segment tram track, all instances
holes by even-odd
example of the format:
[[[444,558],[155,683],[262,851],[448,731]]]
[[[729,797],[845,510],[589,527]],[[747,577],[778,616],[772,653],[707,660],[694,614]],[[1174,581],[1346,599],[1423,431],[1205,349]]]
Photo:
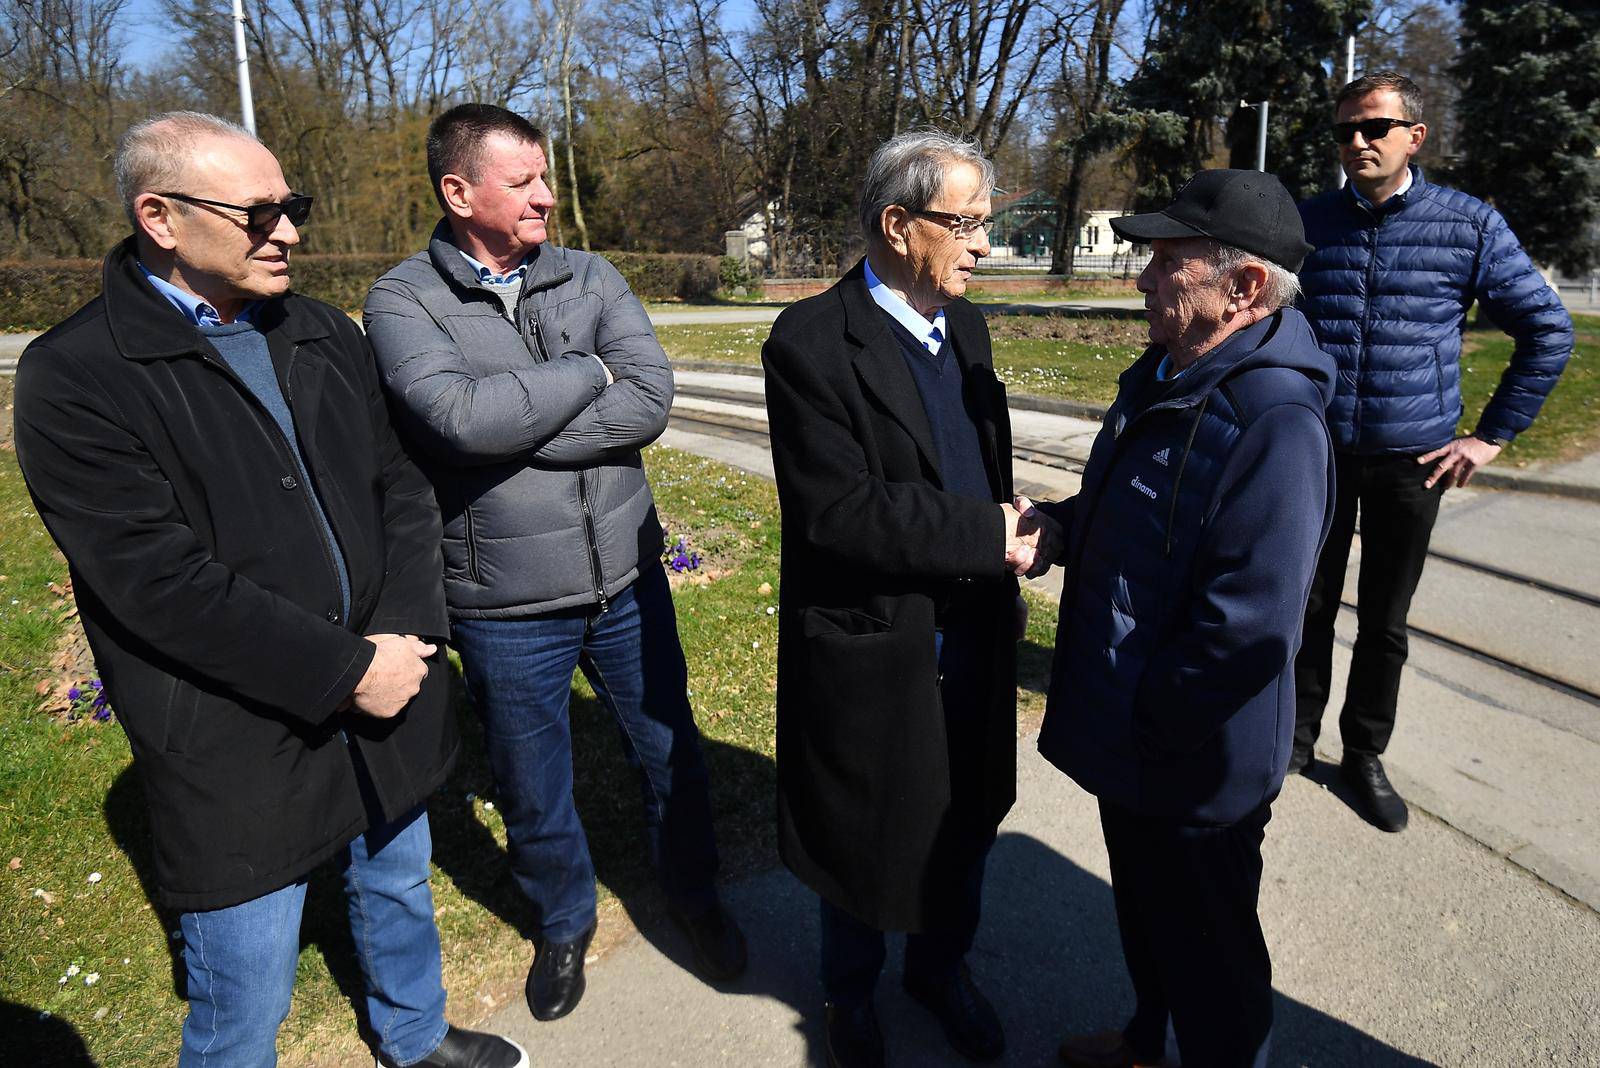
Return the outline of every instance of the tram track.
[[[1481,646],[1408,621],[1408,630],[1418,639],[1477,660],[1600,709],[1600,691]],[[1600,613],[1600,597],[1571,587],[1441,550],[1430,549],[1428,556],[1494,580],[1522,586]],[[768,438],[766,418],[680,407],[674,407],[670,421],[684,430],[710,434],[767,447]],[[1036,440],[1024,439],[1013,442],[1013,458],[1075,474],[1081,474],[1087,459]],[[718,390],[714,398],[697,389],[694,396],[750,406],[750,395]],[[1341,601],[1344,610],[1355,611],[1356,604],[1347,598]],[[1600,615],[1595,616],[1595,630],[1600,633]]]

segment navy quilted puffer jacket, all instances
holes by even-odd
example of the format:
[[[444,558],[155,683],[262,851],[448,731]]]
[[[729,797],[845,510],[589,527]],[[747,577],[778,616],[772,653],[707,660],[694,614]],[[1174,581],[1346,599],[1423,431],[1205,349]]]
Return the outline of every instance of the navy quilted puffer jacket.
[[[1452,440],[1462,413],[1460,352],[1467,311],[1478,300],[1491,321],[1516,341],[1511,362],[1475,427],[1478,433],[1509,440],[1531,424],[1564,367],[1573,345],[1572,323],[1557,294],[1544,281],[1497,210],[1460,191],[1425,182],[1419,168],[1412,167],[1412,187],[1373,210],[1350,186],[1313,197],[1300,205],[1307,240],[1315,247],[1300,272],[1304,293],[1300,304],[1322,348],[1337,360],[1339,379],[1327,419],[1337,450],[1363,454],[1424,452]]]
[[[1092,794],[1147,815],[1187,824],[1233,823],[1276,795],[1283,782],[1295,723],[1293,665],[1313,569],[1331,516],[1334,463],[1323,411],[1333,391],[1334,368],[1298,311],[1287,309],[1232,336],[1173,381],[1153,381],[1165,349],[1153,346],[1124,374],[1073,499],[1043,508],[1067,524],[1070,536],[1050,693],[1039,751]]]

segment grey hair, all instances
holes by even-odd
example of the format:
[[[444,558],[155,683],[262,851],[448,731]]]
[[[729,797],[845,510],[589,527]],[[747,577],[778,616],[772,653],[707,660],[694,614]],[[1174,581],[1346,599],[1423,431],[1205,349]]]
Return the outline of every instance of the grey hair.
[[[1248,263],[1256,263],[1263,267],[1267,275],[1263,301],[1271,312],[1293,304],[1301,292],[1300,280],[1294,272],[1259,255],[1215,241],[1208,241],[1209,248],[1202,258],[1210,268],[1212,281]]]
[[[141,194],[170,188],[179,184],[191,159],[195,143],[207,136],[233,137],[259,144],[259,140],[241,125],[217,116],[194,111],[177,110],[161,113],[139,121],[130,126],[119,142],[114,160],[114,170],[117,192],[131,224],[137,228],[133,201]],[[181,203],[176,206],[179,211],[187,210]]]
[[[900,134],[881,145],[871,157],[861,191],[859,215],[863,233],[870,239],[880,236],[880,220],[885,209],[896,204],[912,211],[924,210],[942,194],[949,166],[959,163],[971,164],[979,173],[979,188],[984,193],[993,189],[996,169],[975,140],[954,136],[933,128],[923,128]]]

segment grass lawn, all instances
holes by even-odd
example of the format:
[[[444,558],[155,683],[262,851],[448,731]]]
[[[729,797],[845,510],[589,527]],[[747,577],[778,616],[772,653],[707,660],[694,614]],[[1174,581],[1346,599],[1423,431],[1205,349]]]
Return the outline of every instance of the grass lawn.
[[[1023,393],[1109,404],[1115,395],[1117,376],[1144,348],[1144,324],[1132,320],[1046,316],[999,316],[990,320],[996,371],[1012,393]],[[771,330],[768,324],[711,324],[688,326],[661,326],[655,331],[669,355],[676,360],[703,360],[759,366],[760,348]]]
[[[1039,316],[999,316],[989,319],[996,371],[1012,393],[1066,398],[1103,405],[1114,400],[1118,377],[1146,345],[1145,325],[1138,320]],[[1535,424],[1506,449],[1498,463],[1516,464],[1572,458],[1600,448],[1600,316],[1574,316],[1577,338],[1574,355]],[[659,327],[656,333],[673,359],[759,365],[760,348],[771,329],[764,323]],[[1464,432],[1470,432],[1510,359],[1512,341],[1494,328],[1473,328],[1466,333],[1463,363]]]
[[[150,900],[149,832],[142,793],[123,732],[114,723],[66,722],[37,712],[36,684],[52,677],[51,654],[69,624],[68,607],[48,586],[67,580],[63,564],[33,513],[11,452],[0,452],[0,840],[0,957],[0,1018],[7,1054],[22,1064],[82,1064],[81,1049],[105,1068],[172,1063],[184,1009],[175,987],[175,918]],[[691,455],[653,447],[646,456],[663,521],[704,558],[698,572],[676,582],[675,597],[697,714],[705,740],[725,875],[774,865],[773,766],[778,532],[775,489],[758,478]],[[520,996],[530,950],[521,931],[528,917],[506,871],[504,837],[475,720],[459,701],[466,753],[451,781],[430,803],[436,869],[433,884],[452,1019],[468,1024]],[[643,856],[636,785],[620,754],[615,728],[581,679],[573,690],[577,796],[602,886],[601,954],[629,929],[626,915],[660,908]],[[280,1038],[284,1066],[325,1068],[359,1063],[360,982],[333,873],[325,868],[311,877],[294,1006]],[[1022,657],[1024,718],[1038,720],[1056,619],[1053,606],[1037,601]],[[8,407],[10,380],[0,378],[0,410]]]
[[[1573,315],[1577,341],[1571,359],[1532,427],[1513,441],[1496,461],[1496,465],[1524,465],[1531,462],[1575,458],[1600,448],[1600,316]],[[1468,331],[1463,362],[1462,388],[1464,409],[1460,432],[1470,433],[1511,358],[1513,341],[1487,323]]]

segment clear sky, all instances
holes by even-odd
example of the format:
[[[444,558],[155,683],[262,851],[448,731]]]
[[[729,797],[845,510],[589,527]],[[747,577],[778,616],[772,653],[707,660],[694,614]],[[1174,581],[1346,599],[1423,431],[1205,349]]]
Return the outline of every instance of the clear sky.
[[[129,0],[124,9],[124,36],[128,45],[125,57],[128,66],[137,69],[152,67],[173,41],[171,29],[162,14],[161,0]],[[750,0],[726,0],[721,10],[724,26],[735,29],[744,27],[753,18],[754,8]],[[231,54],[233,43],[231,36],[225,36],[214,44],[218,50]]]

